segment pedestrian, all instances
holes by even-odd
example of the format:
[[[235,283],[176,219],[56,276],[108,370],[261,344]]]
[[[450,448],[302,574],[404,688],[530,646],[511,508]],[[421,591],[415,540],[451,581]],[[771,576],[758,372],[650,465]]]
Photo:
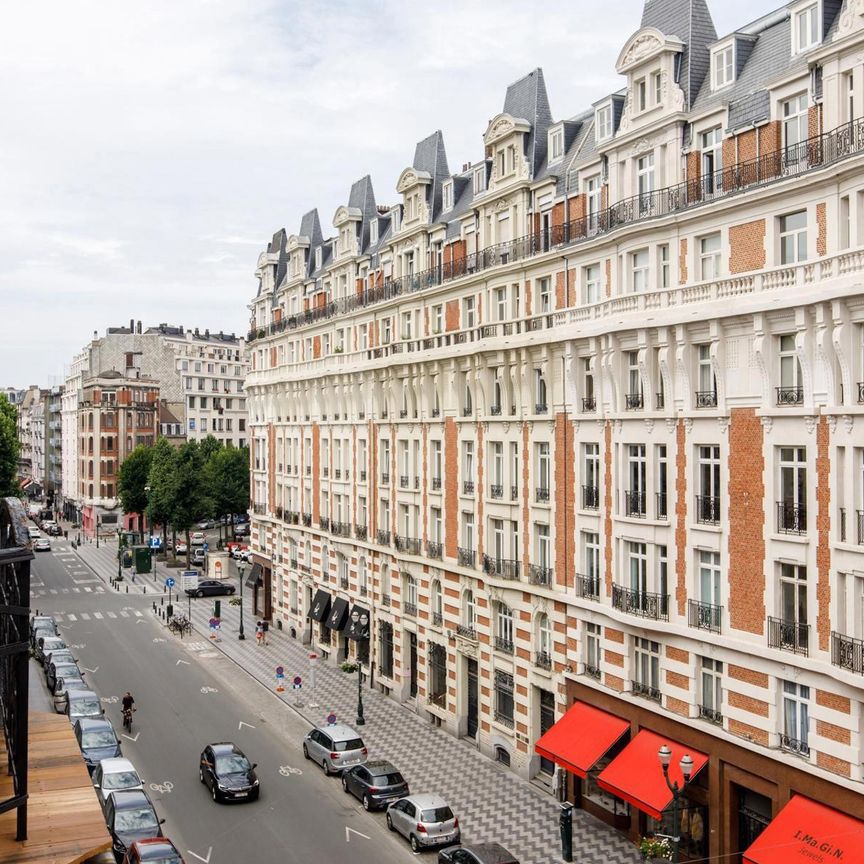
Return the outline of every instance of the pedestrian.
[[[256,625],[256,641],[258,645],[262,645],[264,637],[264,633],[263,622],[259,620]]]
[[[64,529],[64,539],[68,540],[68,529]]]
[[[263,642],[265,646],[268,644],[269,622],[265,619],[261,622],[262,624]]]

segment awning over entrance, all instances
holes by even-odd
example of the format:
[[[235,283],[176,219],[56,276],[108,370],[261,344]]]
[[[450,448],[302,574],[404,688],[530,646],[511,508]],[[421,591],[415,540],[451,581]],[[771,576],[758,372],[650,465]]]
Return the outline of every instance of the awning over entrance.
[[[578,700],[535,744],[535,752],[583,778],[597,762],[630,728],[629,722]]]
[[[744,864],[787,864],[794,861],[823,862],[841,862],[845,864],[862,864],[864,860],[864,823],[822,804],[801,796],[794,796],[744,853]]]
[[[329,614],[331,599],[329,594],[324,589],[319,589],[313,599],[312,605],[308,616],[313,620],[321,622],[326,620]]]
[[[665,743],[672,751],[668,778],[682,787],[683,783],[679,762],[686,752],[693,760],[693,778],[708,763],[707,755],[685,747],[669,739],[643,729],[599,775],[597,779],[598,785],[656,819],[660,819],[663,811],[670,805],[673,796],[667,786],[658,758],[658,751]]]
[[[263,567],[259,564],[254,564],[248,574],[245,583],[246,587],[253,588],[263,583]]]
[[[369,638],[369,630],[371,618],[369,610],[355,603],[348,619],[347,629],[345,634],[348,638],[359,641]],[[357,622],[353,621],[356,612]],[[365,625],[361,619],[365,616]]]
[[[335,597],[332,601],[329,615],[327,619],[327,627],[332,630],[341,631],[344,626],[348,618],[348,601],[340,597]]]

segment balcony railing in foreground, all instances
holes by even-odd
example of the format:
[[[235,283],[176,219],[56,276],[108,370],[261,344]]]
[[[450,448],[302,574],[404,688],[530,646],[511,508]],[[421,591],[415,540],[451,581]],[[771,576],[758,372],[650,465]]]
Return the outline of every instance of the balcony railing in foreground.
[[[864,640],[844,635],[832,630],[831,637],[831,663],[840,668],[859,674],[864,674]]]
[[[668,621],[668,595],[655,593],[632,590],[619,585],[612,585],[612,604],[614,608],[627,613],[650,619]]]
[[[804,622],[782,619],[768,616],[768,646],[777,649],[807,656],[809,652],[809,635],[810,625]]]

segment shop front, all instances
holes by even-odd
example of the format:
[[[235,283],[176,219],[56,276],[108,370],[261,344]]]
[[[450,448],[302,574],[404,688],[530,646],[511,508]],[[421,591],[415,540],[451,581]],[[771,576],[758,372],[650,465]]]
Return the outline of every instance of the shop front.
[[[272,616],[272,569],[270,561],[257,554],[252,556],[253,565],[247,577],[246,582],[247,587],[251,588],[253,593],[252,602],[252,608],[255,616],[269,621]]]
[[[643,837],[655,835],[679,838],[680,861],[721,860],[730,864],[779,864],[780,859],[758,858],[758,841],[775,826],[779,814],[797,798],[829,802],[839,815],[859,825],[864,818],[864,797],[838,776],[837,783],[811,774],[796,765],[794,755],[777,759],[714,734],[711,723],[693,720],[683,722],[657,713],[638,703],[574,682],[568,682],[569,710],[536,742],[535,749],[540,756],[552,761],[565,771],[567,800],[618,829],[636,843]],[[800,852],[782,861],[856,861],[848,851],[840,859],[819,851],[821,858]],[[818,832],[802,822],[800,837],[816,839],[817,847],[832,840],[818,840]],[[660,761],[662,747],[667,748],[668,785]],[[677,801],[669,786],[676,784],[681,792]],[[690,775],[685,785],[682,764]]]

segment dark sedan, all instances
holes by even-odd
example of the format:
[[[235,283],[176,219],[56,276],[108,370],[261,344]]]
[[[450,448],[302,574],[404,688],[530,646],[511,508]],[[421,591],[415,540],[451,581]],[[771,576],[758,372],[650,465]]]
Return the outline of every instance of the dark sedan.
[[[203,580],[198,583],[197,589],[186,589],[186,594],[191,597],[231,595],[235,593],[235,586],[219,580]]]
[[[104,759],[117,758],[122,755],[119,743],[110,721],[103,719],[80,718],[74,722],[74,731],[86,765],[91,774],[100,761]]]
[[[354,767],[342,773],[342,785],[345,792],[352,794],[360,800],[367,811],[382,808],[394,800],[409,795],[409,787],[403,776],[388,760],[375,760]]]
[[[209,787],[214,802],[233,800],[254,800],[258,798],[260,790],[259,781],[254,770],[256,764],[250,762],[240,749],[230,742],[209,744],[202,752],[199,763],[199,780]]]
[[[82,677],[79,669],[75,663],[71,662],[55,662],[53,661],[48,664],[46,671],[46,682],[49,689],[53,693],[56,689],[58,678],[67,677]]]
[[[161,826],[164,821],[159,819],[152,803],[144,791],[114,791],[106,801],[105,811],[106,823],[112,837],[113,852],[118,863],[122,861],[129,847],[135,841],[164,836]]]
[[[452,846],[440,851],[438,855],[438,864],[519,864],[518,859],[504,847],[497,843],[482,843],[469,846]]]

